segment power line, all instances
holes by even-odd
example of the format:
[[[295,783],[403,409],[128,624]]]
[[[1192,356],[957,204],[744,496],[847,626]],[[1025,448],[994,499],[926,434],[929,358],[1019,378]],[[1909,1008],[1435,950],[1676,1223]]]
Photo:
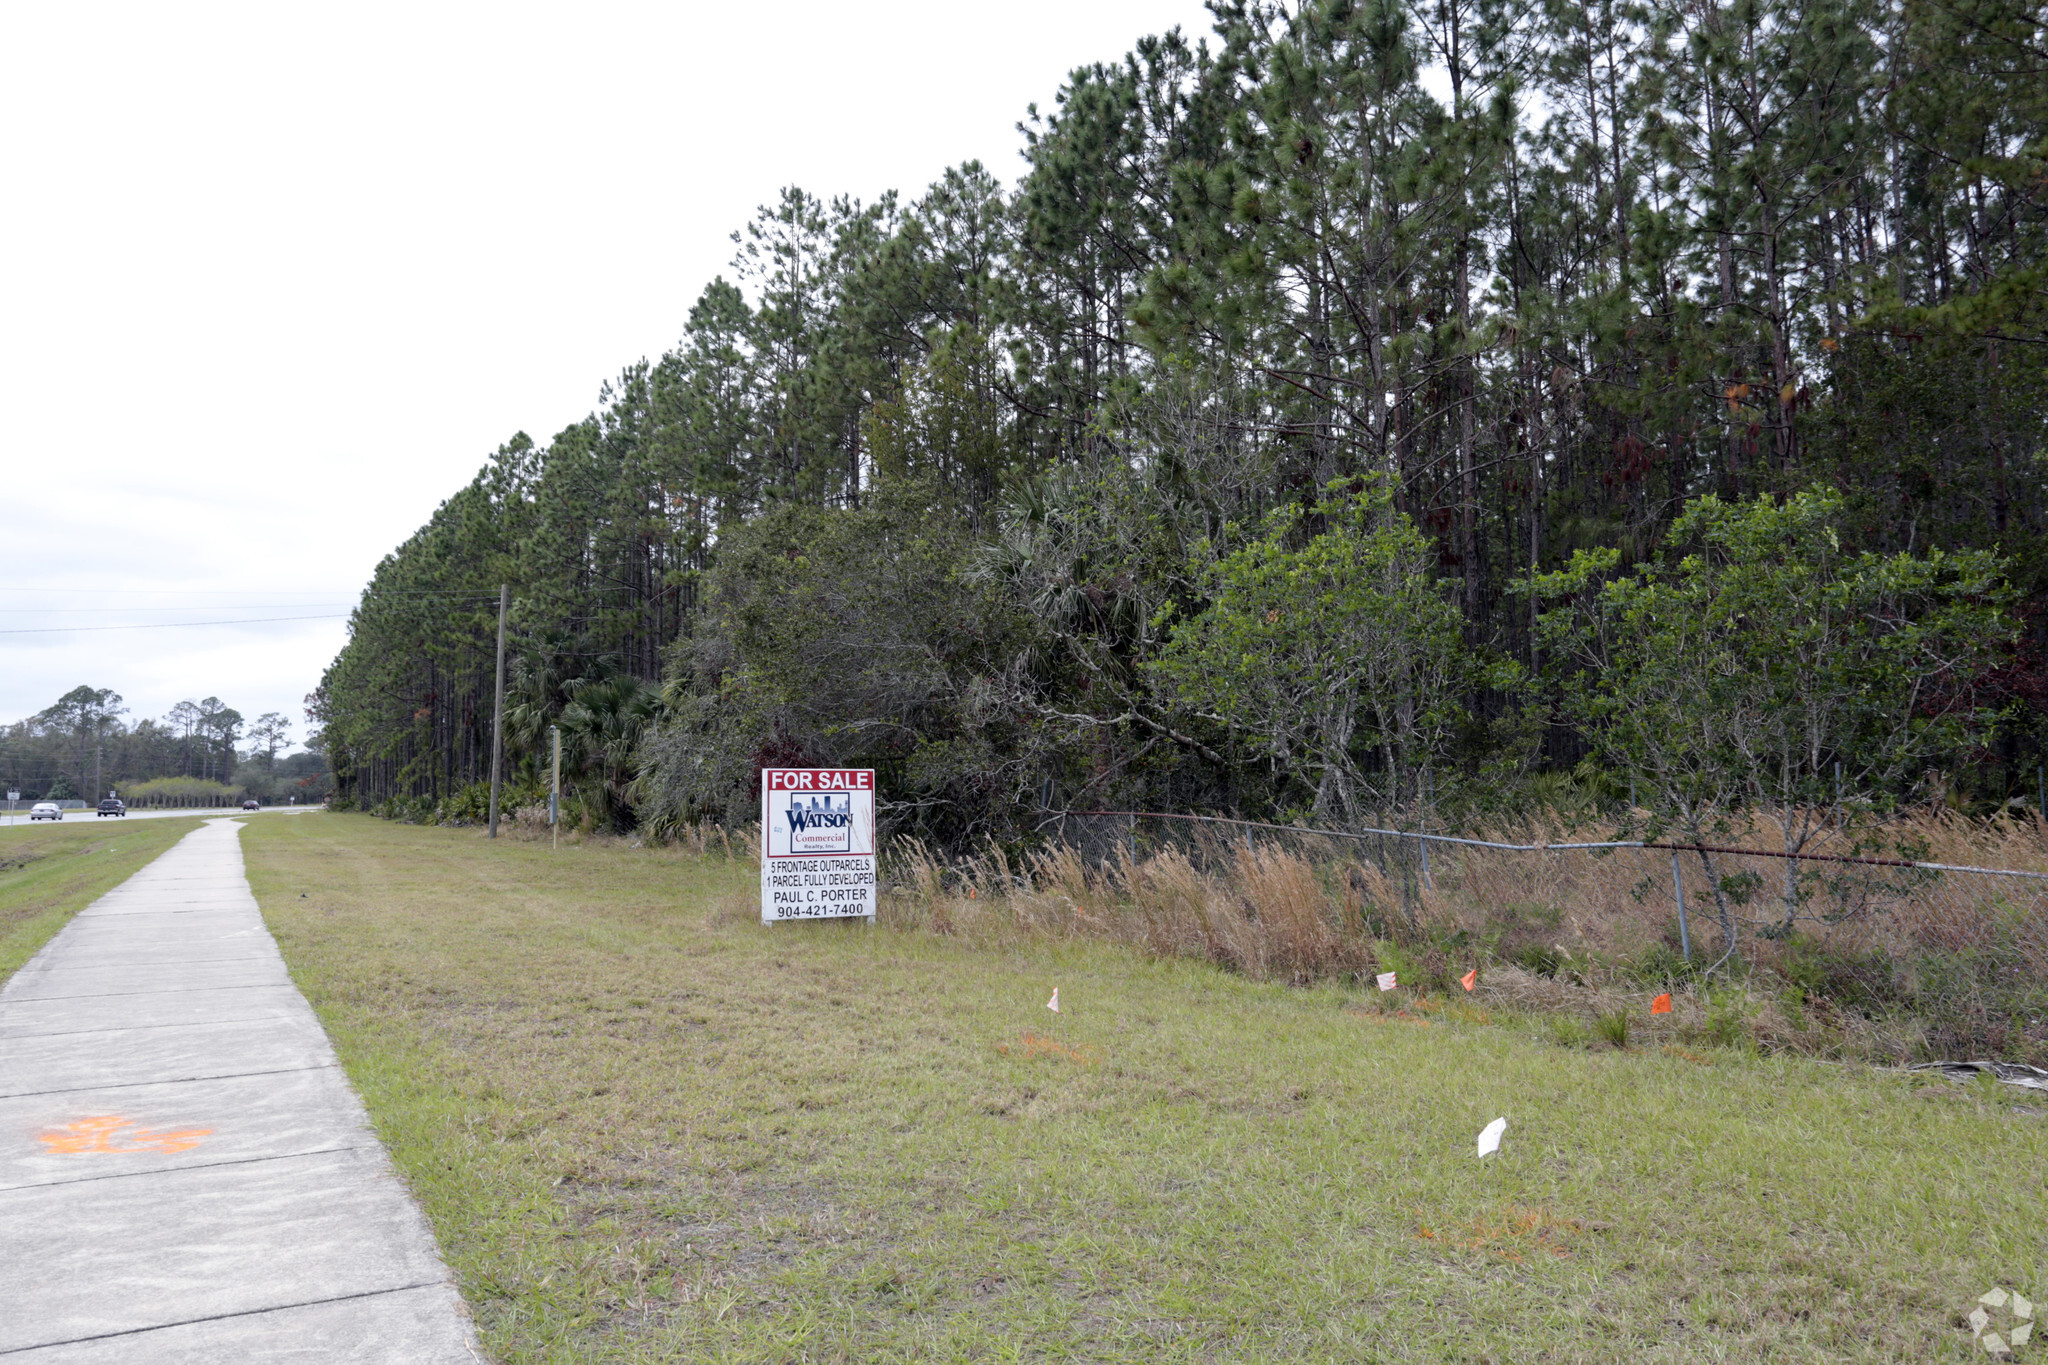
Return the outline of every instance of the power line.
[[[178,603],[162,605],[135,604],[111,607],[21,608],[0,605],[0,615],[43,614],[100,614],[202,610],[302,609],[306,607],[347,607],[353,609],[363,604],[354,600],[333,602],[295,602],[222,604],[210,606],[202,603]],[[495,604],[495,596],[485,597],[450,596],[439,600],[452,605],[475,603]]]
[[[14,628],[0,629],[0,634],[45,633],[72,633],[105,631],[267,623],[289,621],[326,620],[346,619],[343,614],[320,615],[172,623],[141,623],[121,625],[69,627]]]
[[[355,600],[361,596],[394,597],[443,597],[496,601],[496,593],[479,590],[442,589],[411,590],[389,589],[371,586],[360,590],[303,590],[269,589],[266,595],[307,597],[329,600]],[[247,590],[146,589],[134,588],[47,588],[16,584],[0,584],[0,593],[55,594],[73,594],[105,597],[126,594],[177,595],[195,598],[213,596],[243,595]]]
[[[130,594],[157,595],[174,594],[192,596],[245,595],[249,589],[213,590],[182,588],[151,589],[131,587],[48,587],[18,583],[0,584],[0,593],[36,593],[113,595]],[[272,587],[264,589],[268,596],[309,596],[325,598],[341,598],[350,596],[359,590],[350,588],[296,590]]]
[[[0,614],[100,614],[147,611],[185,611],[207,608],[194,604],[181,603],[155,606],[138,604],[126,606],[91,608],[20,608],[0,606]],[[300,609],[307,606],[322,607],[338,607],[354,605],[348,602],[296,602],[292,603],[267,603],[229,604],[211,609]]]

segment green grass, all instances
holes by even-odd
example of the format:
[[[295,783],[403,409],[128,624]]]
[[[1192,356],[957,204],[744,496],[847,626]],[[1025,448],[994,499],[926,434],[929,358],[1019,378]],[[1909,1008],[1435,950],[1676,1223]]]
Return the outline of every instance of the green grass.
[[[2040,1201],[2048,1125],[2018,1093],[1707,1047],[1590,1051],[1448,1009],[1401,1017],[1344,988],[1289,989],[1094,944],[974,950],[933,935],[852,926],[751,924],[752,867],[652,850],[484,842],[478,834],[324,815],[254,824],[243,835],[252,881],[285,953],[436,1230],[493,1353],[503,1361],[1087,1360],[1092,1361],[1837,1361],[1965,1358],[1964,1311],[1995,1283],[2047,1300],[2048,1221]],[[1497,1114],[1509,1121],[1499,1156],[1476,1160],[1475,1134]]]
[[[107,820],[96,818],[0,826],[0,984],[22,966],[80,910],[158,856],[201,823],[196,819]]]

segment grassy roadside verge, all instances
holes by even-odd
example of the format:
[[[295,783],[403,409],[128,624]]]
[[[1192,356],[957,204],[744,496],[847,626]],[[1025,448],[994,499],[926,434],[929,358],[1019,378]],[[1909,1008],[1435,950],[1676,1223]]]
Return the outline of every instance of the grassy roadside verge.
[[[0,984],[4,982],[60,930],[76,912],[130,876],[199,825],[198,819],[153,819],[130,822],[91,820],[0,827]]]
[[[1440,1011],[1424,1022],[1383,1015],[1341,988],[1289,989],[1094,943],[974,949],[931,934],[747,923],[751,867],[651,850],[483,842],[476,834],[325,815],[254,824],[242,835],[253,885],[287,956],[440,1236],[492,1350],[501,1360],[1879,1360],[1963,1358],[1962,1313],[1992,1284],[2048,1291],[2048,1240],[2034,1174],[2048,1164],[2048,1122],[2011,1094],[1791,1059],[1704,1050],[1584,1052]],[[1473,1135],[1497,1114],[1510,1122],[1500,1155],[1475,1161]]]

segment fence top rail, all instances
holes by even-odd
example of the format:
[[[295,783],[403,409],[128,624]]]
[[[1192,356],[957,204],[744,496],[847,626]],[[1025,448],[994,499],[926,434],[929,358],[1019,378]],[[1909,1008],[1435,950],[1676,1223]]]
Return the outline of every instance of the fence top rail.
[[[2048,874],[2016,870],[1899,859],[1889,859],[1849,855],[1802,853],[1689,843],[1643,843],[1638,846],[1648,849],[1667,849],[1675,853],[1701,851],[1796,860],[1821,861],[2012,877],[2025,879],[2048,880]]]
[[[1354,831],[1334,831],[1223,817],[1173,813],[1096,810],[1070,810],[1053,812],[1056,817],[1079,816],[1109,816],[1199,822],[1272,830],[1291,834],[1350,839],[1394,837],[1511,851],[1537,851],[1546,847],[1592,847],[1596,845],[1524,845],[1369,827]]]
[[[1335,831],[1223,817],[1178,813],[1096,810],[1053,811],[1055,816],[1105,816],[1221,824],[1300,835],[1359,840],[1390,837],[1515,852],[1574,851],[1629,848],[1677,853],[1706,852],[1784,859],[1895,867],[2048,881],[2048,873],[1851,855],[1793,852],[1696,843],[1621,841],[1519,844],[1373,827],[1352,831]]]

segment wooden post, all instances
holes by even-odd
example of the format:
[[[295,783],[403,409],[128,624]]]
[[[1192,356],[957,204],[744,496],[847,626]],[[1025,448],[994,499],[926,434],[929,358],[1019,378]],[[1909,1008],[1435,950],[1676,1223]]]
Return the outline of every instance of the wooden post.
[[[504,583],[501,587],[496,644],[495,696],[491,758],[488,837],[495,840],[498,830],[503,748],[502,728],[505,685],[506,622],[509,604],[509,585]]]
[[[559,799],[561,744],[559,726],[550,726],[552,750],[551,767],[551,781],[549,807],[549,821],[551,832],[551,848],[559,849]]]

